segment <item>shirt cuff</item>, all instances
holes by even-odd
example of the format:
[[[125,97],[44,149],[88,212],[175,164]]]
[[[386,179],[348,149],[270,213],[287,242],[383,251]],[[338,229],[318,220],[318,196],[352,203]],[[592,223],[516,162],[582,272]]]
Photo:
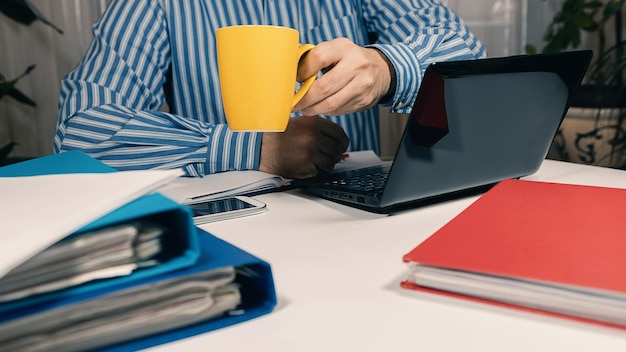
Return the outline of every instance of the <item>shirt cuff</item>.
[[[414,52],[410,47],[404,44],[375,44],[366,46],[375,48],[381,51],[390,61],[395,69],[396,77],[396,89],[391,102],[391,111],[395,113],[409,113],[412,107],[419,88],[419,84],[422,79],[422,72],[421,65]]]
[[[261,142],[262,136],[262,132],[235,132],[229,129],[227,124],[214,126],[208,145],[206,168],[206,174],[234,170],[257,170],[259,166]]]

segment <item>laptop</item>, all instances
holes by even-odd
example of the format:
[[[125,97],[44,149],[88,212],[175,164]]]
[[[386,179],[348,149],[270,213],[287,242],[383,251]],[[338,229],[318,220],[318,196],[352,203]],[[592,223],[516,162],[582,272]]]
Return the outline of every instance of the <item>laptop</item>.
[[[544,159],[572,98],[588,68],[593,53],[587,50],[549,54],[527,55],[436,63],[427,68],[393,161],[378,166],[323,175],[312,178],[292,181],[293,185],[309,193],[344,204],[379,213],[388,213],[483,192],[503,179],[527,176],[537,171]]]

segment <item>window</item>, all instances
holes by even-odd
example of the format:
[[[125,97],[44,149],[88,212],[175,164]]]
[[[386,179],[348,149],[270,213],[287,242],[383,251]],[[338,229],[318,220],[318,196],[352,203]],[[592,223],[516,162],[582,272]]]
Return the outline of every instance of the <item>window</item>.
[[[490,57],[503,56],[508,56],[523,53],[523,48],[527,42],[527,18],[528,0],[444,0],[443,2],[456,11],[466,22],[470,28],[481,40],[486,47]]]

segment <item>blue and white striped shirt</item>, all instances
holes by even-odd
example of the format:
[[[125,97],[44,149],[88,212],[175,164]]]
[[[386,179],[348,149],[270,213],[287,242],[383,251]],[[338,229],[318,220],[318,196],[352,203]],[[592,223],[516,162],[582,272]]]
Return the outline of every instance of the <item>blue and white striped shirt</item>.
[[[458,16],[435,0],[114,0],[100,20],[94,26],[94,39],[79,65],[63,78],[57,129],[54,145],[55,152],[79,149],[119,170],[158,168],[183,168],[188,175],[196,176],[228,170],[258,169],[262,134],[253,132],[232,132],[226,125],[219,85],[215,44],[215,30],[223,26],[239,24],[264,24],[291,27],[299,30],[301,42],[314,44],[344,36],[359,45],[372,45],[386,54],[394,66],[397,76],[397,88],[390,104],[393,112],[408,113],[415,98],[424,69],[433,62],[483,57],[486,53],[483,47]],[[342,126],[350,138],[349,150],[378,150],[378,129],[377,108],[362,112],[327,118]],[[168,96],[169,113],[160,110]]]

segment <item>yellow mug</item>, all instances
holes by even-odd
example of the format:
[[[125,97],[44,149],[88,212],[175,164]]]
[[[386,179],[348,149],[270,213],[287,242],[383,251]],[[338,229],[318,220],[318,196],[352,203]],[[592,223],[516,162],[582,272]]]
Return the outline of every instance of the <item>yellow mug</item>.
[[[216,32],[219,77],[223,104],[229,128],[235,131],[284,131],[289,121],[291,110],[307,92],[316,78],[317,74],[306,79],[295,93],[298,62],[303,55],[315,46],[311,44],[299,44],[299,35],[297,30],[285,27],[262,25],[240,25],[219,28]]]

